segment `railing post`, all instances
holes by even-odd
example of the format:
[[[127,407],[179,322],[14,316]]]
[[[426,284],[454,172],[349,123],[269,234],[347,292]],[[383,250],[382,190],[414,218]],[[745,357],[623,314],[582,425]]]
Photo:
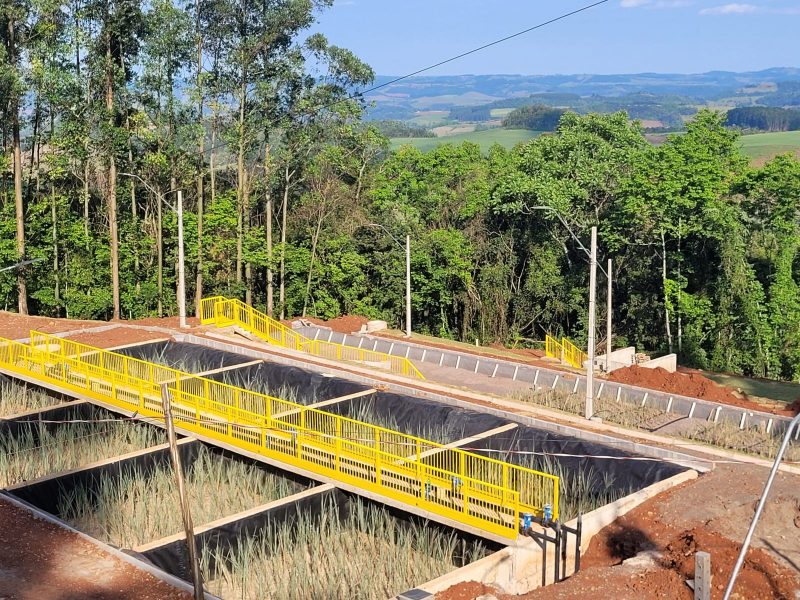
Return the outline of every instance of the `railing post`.
[[[375,446],[374,450],[375,454],[376,484],[380,485],[381,475],[381,451],[380,430],[376,428],[375,433]]]
[[[341,418],[337,416],[336,419],[336,427],[335,450],[336,457],[335,462],[335,470],[340,473],[340,465],[342,437]]]

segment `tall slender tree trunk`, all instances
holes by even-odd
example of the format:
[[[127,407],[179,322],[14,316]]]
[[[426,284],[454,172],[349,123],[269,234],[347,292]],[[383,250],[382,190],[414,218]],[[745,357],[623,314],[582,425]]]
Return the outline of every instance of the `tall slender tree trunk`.
[[[163,231],[162,208],[163,196],[160,187],[156,187],[156,211],[157,259],[158,263],[157,270],[157,294],[158,300],[157,302],[158,316],[163,318]]]
[[[218,122],[216,111],[214,107],[214,113],[212,117],[210,147],[209,165],[210,187],[211,203],[213,204],[216,199],[216,146]]]
[[[243,72],[240,95],[238,133],[237,172],[237,236],[236,259],[236,282],[241,284],[243,275],[243,245],[244,223],[244,189],[245,185],[244,181],[245,177],[244,152],[244,127],[245,105],[246,86],[244,82],[245,78]]]
[[[205,150],[204,146],[205,134],[203,113],[204,109],[204,99],[202,83],[202,50],[203,46],[202,39],[200,13],[200,1],[196,6],[197,63],[197,72],[196,83],[198,94],[198,120],[199,130],[197,172],[196,176],[197,196],[197,249],[195,295],[195,316],[201,318],[201,303],[203,292],[203,230],[204,208],[204,158]]]
[[[664,295],[665,326],[665,330],[668,343],[669,353],[673,353],[673,340],[671,330],[669,303],[667,284],[667,255],[664,231],[661,232],[662,252],[662,279]]]
[[[19,99],[16,94],[12,94],[10,105],[10,117],[12,128],[13,160],[13,169],[15,204],[16,222],[16,243],[17,257],[19,261],[24,260],[25,252],[25,215],[22,188],[22,167],[21,144],[19,116]],[[18,313],[28,315],[26,276],[26,268],[22,266],[17,269]],[[12,72],[17,69],[17,53],[15,35],[15,24],[13,18],[8,19],[8,59]]]
[[[288,201],[290,190],[291,172],[288,166],[285,168],[284,189],[281,210],[281,245],[280,268],[280,284],[279,293],[280,315],[281,320],[285,319],[286,304],[285,285],[285,262],[287,231],[287,223]]]
[[[51,174],[50,181],[51,209],[53,256],[54,292],[54,297],[56,316],[61,314],[60,304],[61,300],[60,289],[59,261],[58,240],[57,213],[57,204],[55,187],[55,183]],[[50,130],[49,139],[52,140],[54,136],[54,129],[55,109],[51,104],[50,109]]]
[[[324,217],[324,213],[321,209],[320,213],[315,231],[312,237],[312,244],[310,261],[303,307],[302,313],[302,317],[306,317],[308,304],[309,299],[315,259],[317,245]]]
[[[117,189],[117,167],[112,145],[108,150],[108,195],[107,199],[111,253],[110,261],[111,267],[113,306],[113,319],[120,319],[119,255],[119,248],[116,193]],[[114,71],[112,59],[110,30],[107,26],[106,37],[106,63],[105,99],[108,116],[108,126],[112,132],[115,125],[114,116]],[[106,13],[106,23],[108,23],[108,13]],[[108,12],[108,2],[105,8]]]
[[[267,142],[264,161],[265,181],[266,209],[265,222],[267,254],[267,269],[266,273],[267,295],[267,312],[268,316],[272,317],[274,312],[274,285],[273,280],[274,276],[273,265],[273,232],[272,228],[273,210],[273,202],[269,180],[270,162],[270,146],[268,140],[268,131],[266,135]]]

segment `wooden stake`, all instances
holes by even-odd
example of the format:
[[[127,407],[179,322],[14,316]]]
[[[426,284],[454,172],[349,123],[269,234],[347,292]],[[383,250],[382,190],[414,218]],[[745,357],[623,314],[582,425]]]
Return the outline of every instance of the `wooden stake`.
[[[710,600],[711,576],[711,567],[710,554],[706,552],[700,551],[695,554],[695,561],[694,600]]]
[[[192,570],[192,577],[194,588],[194,600],[204,600],[204,594],[202,577],[191,515],[181,465],[177,444],[177,440],[172,417],[169,392],[166,384],[162,384],[161,389],[162,402],[172,462],[179,494],[180,506],[185,531],[188,555]]]

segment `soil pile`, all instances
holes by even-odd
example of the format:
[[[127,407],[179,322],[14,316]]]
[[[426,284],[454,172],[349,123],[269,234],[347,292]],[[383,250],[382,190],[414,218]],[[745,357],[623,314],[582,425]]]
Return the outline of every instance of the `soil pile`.
[[[302,317],[302,320],[307,321],[315,325],[328,328],[336,332],[348,334],[359,332],[362,326],[367,324],[369,320],[365,317],[350,315],[345,315],[327,321],[314,317]],[[297,319],[288,319],[281,322],[290,328],[293,321],[301,319],[299,316]]]
[[[729,388],[721,385],[697,373],[685,374],[677,372],[671,373],[661,367],[652,369],[634,365],[613,371],[607,378],[612,381],[680,395],[745,407],[754,408],[753,404],[739,397]]]

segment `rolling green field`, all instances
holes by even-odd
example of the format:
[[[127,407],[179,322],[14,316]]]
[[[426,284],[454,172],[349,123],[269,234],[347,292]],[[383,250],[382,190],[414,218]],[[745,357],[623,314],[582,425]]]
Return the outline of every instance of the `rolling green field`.
[[[404,145],[411,145],[425,152],[445,143],[459,144],[465,141],[473,142],[480,145],[482,152],[488,152],[492,145],[497,144],[509,148],[538,136],[541,132],[522,130],[491,129],[479,131],[436,138],[391,138],[391,149],[395,150]]]
[[[493,118],[503,118],[515,110],[512,108],[496,108],[490,110],[490,116]]]
[[[742,136],[739,142],[744,153],[754,161],[759,162],[763,162],[779,154],[787,152],[794,152],[796,156],[800,156],[800,131],[789,131],[747,135]]]

